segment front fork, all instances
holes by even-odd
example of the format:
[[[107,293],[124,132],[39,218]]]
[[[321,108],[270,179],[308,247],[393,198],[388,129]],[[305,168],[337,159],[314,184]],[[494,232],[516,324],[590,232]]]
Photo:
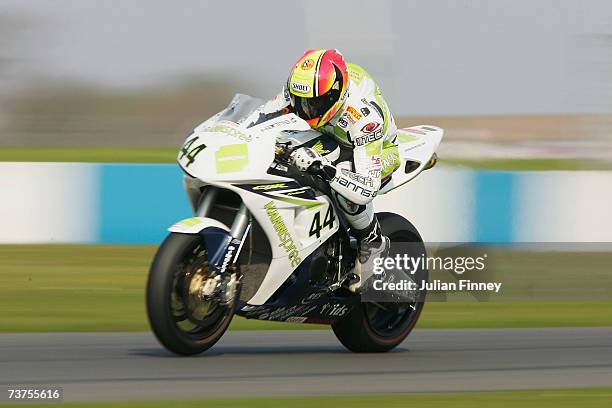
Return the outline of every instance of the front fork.
[[[246,235],[247,235],[251,225],[251,218],[250,213],[244,203],[241,203],[233,222],[230,231],[230,236],[234,239],[243,242]],[[201,217],[207,217],[210,213],[215,203],[216,198],[218,194],[218,188],[213,186],[208,186],[205,192],[202,196],[196,209],[196,216]]]
[[[217,251],[210,257],[210,263],[215,273],[215,277],[216,285],[210,287],[209,291],[203,295],[212,295],[219,294],[222,302],[228,304],[232,302],[240,279],[239,272],[235,265],[250,229],[252,225],[252,221],[250,213],[244,203],[241,203],[235,216],[228,234],[224,240],[225,242],[217,247]],[[196,211],[197,217],[207,217],[211,212],[214,206],[218,192],[218,188],[213,186],[209,186],[201,198]]]

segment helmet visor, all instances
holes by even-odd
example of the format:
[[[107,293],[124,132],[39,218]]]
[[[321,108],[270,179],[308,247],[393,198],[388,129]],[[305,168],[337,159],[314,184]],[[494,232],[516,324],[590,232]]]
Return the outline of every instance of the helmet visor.
[[[334,103],[338,102],[339,92],[334,91],[330,91],[323,95],[309,98],[297,96],[293,94],[290,94],[291,104],[298,116],[306,120],[316,119],[321,117],[333,107]]]

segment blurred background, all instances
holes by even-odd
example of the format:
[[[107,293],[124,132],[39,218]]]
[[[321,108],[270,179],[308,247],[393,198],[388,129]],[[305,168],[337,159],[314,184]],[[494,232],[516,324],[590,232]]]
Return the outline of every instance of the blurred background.
[[[445,129],[439,165],[398,190],[376,199],[377,210],[397,211],[415,223],[426,242],[502,244],[492,250],[501,269],[519,281],[518,287],[534,297],[511,301],[430,302],[425,309],[409,353],[353,357],[345,354],[323,334],[252,335],[246,345],[237,340],[217,355],[220,366],[237,367],[247,359],[255,370],[267,370],[274,361],[292,370],[313,364],[308,382],[329,367],[327,387],[348,387],[372,365],[393,378],[364,381],[363,394],[378,385],[397,385],[393,392],[421,391],[422,383],[439,392],[612,385],[608,355],[612,310],[610,268],[612,257],[612,3],[607,0],[337,0],[180,1],[0,0],[0,326],[0,349],[17,351],[0,360],[0,384],[53,380],[67,387],[67,399],[187,398],[167,390],[182,385],[187,397],[202,397],[202,389],[176,373],[194,373],[198,379],[205,365],[166,357],[151,337],[144,310],[144,290],[149,264],[169,225],[191,214],[175,159],[179,147],[194,127],[226,106],[236,92],[268,99],[281,89],[295,60],[308,48],[338,48],[348,61],[360,64],[376,79],[400,127],[431,123]],[[448,394],[445,405],[474,406],[473,397],[487,406],[611,406],[612,390],[564,393],[465,395]],[[230,330],[305,329],[310,326],[235,318]],[[102,332],[120,333],[25,336],[6,332]],[[372,400],[359,406],[406,406],[395,393],[382,403]],[[276,379],[263,382],[272,388],[252,395],[277,395]],[[242,372],[227,376],[229,385],[243,386]],[[458,371],[467,366],[472,383],[458,382]],[[337,371],[351,362],[356,364],[342,381]],[[331,401],[329,406],[355,405],[355,400]],[[141,378],[156,377],[145,387]],[[103,359],[110,365],[96,372]],[[112,365],[124,359],[125,367]]]
[[[402,192],[407,196],[388,195],[381,199],[380,209],[396,207],[397,200],[412,196],[404,210],[430,241],[524,242],[555,241],[612,241],[612,219],[605,214],[612,202],[610,190],[612,159],[612,5],[602,0],[588,0],[578,6],[571,0],[505,1],[464,0],[460,1],[292,1],[228,2],[187,0],[177,7],[160,0],[111,2],[87,1],[0,0],[0,161],[174,163],[177,148],[195,126],[227,105],[236,92],[268,99],[282,88],[292,64],[307,48],[339,48],[348,60],[362,65],[377,79],[400,127],[429,123],[445,128],[445,138],[439,150],[441,170],[422,176]],[[0,242],[67,242],[158,243],[163,237],[165,226],[190,212],[180,188],[178,168],[159,170],[151,187],[125,181],[152,179],[152,169],[102,165],[84,168],[4,165],[7,174],[0,186],[12,199],[0,205],[7,219],[10,227],[0,234]],[[39,196],[46,196],[47,213],[57,214],[51,220],[37,209]],[[574,214],[568,224],[559,224],[558,218]],[[153,203],[141,206],[143,195]],[[86,226],[78,218],[92,220]],[[550,174],[551,170],[573,172]]]
[[[306,48],[330,47],[340,49],[348,60],[363,65],[377,80],[400,124],[436,123],[448,130],[440,156],[468,159],[585,159],[609,162],[611,157],[612,65],[612,6],[605,0],[590,0],[577,4],[570,0],[505,1],[464,0],[406,1],[264,1],[236,3],[186,0],[178,8],[160,0],[112,2],[84,1],[4,0],[0,2],[0,146],[177,146],[191,128],[224,106],[236,91],[266,98],[275,94],[285,82],[290,66]]]

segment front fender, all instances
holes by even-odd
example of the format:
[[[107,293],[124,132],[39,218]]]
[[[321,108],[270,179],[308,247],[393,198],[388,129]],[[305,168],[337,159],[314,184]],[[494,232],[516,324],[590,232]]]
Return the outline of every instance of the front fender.
[[[174,224],[168,228],[168,231],[176,233],[191,234],[196,234],[200,233],[204,229],[210,227],[214,227],[222,229],[228,232],[230,229],[224,224],[214,219],[203,217],[190,217],[182,220]]]
[[[232,252],[236,250],[236,246],[232,242],[232,238],[229,233],[230,229],[224,224],[214,219],[203,217],[192,217],[180,221],[168,228],[169,232],[184,234],[201,235],[204,241],[207,251],[207,256],[211,265],[218,267],[223,261],[230,247],[233,245]]]

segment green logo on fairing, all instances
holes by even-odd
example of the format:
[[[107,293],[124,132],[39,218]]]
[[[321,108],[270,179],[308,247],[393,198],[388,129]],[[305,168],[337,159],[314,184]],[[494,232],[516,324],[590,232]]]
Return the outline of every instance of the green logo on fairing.
[[[180,221],[176,224],[187,226],[185,227],[192,227],[201,223],[203,221],[197,217],[191,217],[193,218],[188,218]]]
[[[321,140],[319,140],[310,148],[313,150],[318,153],[322,155],[329,153],[330,153],[330,150],[328,150],[324,149],[323,144]]]
[[[216,169],[218,173],[228,173],[241,171],[248,165],[248,146],[245,144],[236,144],[232,145],[221,146],[215,154],[216,164]]]
[[[270,221],[272,223],[280,241],[279,246],[283,248],[288,255],[292,266],[297,267],[301,262],[297,248],[294,241],[276,207],[275,206],[272,200],[263,206],[266,210]]]

